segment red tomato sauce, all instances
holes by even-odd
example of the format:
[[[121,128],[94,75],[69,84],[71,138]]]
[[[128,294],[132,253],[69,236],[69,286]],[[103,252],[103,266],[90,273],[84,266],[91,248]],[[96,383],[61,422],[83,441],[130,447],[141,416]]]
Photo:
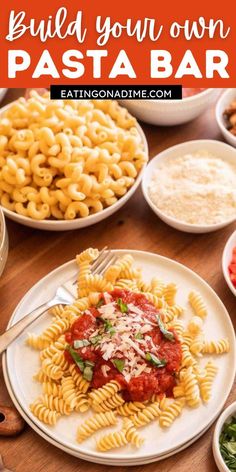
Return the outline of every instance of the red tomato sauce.
[[[126,401],[142,401],[149,400],[153,394],[165,394],[171,397],[173,388],[176,385],[175,376],[180,367],[182,354],[181,353],[181,345],[175,332],[173,330],[174,338],[172,341],[165,338],[158,325],[156,317],[159,313],[153,304],[147,300],[144,295],[124,290],[116,289],[109,294],[115,302],[120,298],[126,304],[132,304],[144,312],[144,319],[152,321],[153,325],[147,335],[151,337],[152,341],[158,350],[158,358],[167,361],[164,367],[158,368],[146,360],[145,361],[148,366],[152,370],[148,373],[144,372],[137,376],[132,378],[127,382],[123,376],[112,363],[112,358],[108,360],[103,359],[101,350],[91,345],[77,349],[75,349],[82,359],[91,361],[95,363],[91,384],[91,388],[97,388],[101,387],[106,383],[112,380],[118,381],[121,385],[123,390],[122,395]],[[76,320],[70,329],[66,334],[66,340],[72,347],[75,340],[88,339],[93,332],[97,331],[101,323],[99,310],[95,308],[91,308]],[[71,363],[75,362],[68,351],[65,351],[66,359]],[[107,371],[105,377],[102,368],[105,365],[111,368]]]
[[[193,96],[202,92],[207,89],[205,88],[183,88],[182,91],[182,98],[185,98]]]

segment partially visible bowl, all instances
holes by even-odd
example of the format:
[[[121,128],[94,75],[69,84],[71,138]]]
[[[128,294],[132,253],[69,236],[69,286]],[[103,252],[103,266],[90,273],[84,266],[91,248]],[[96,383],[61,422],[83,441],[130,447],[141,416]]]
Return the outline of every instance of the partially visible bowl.
[[[1,102],[5,95],[8,89],[6,88],[0,88],[0,102]]]
[[[214,433],[213,438],[213,453],[216,464],[220,472],[229,472],[229,470],[224,461],[221,454],[219,444],[219,440],[221,432],[222,429],[224,424],[234,415],[236,415],[236,401],[229,406],[225,409],[218,419],[217,423],[216,424]]]
[[[8,237],[7,230],[5,222],[4,214],[0,206],[0,277],[5,267],[5,266],[8,254]]]
[[[236,136],[233,135],[227,128],[227,123],[223,115],[224,112],[226,108],[228,108],[231,102],[236,100],[236,88],[230,88],[225,91],[220,97],[217,102],[216,107],[215,113],[216,117],[216,120],[221,132],[227,142],[233,146],[236,147]]]
[[[236,231],[234,231],[228,240],[225,246],[222,257],[222,268],[224,277],[232,293],[236,296],[236,289],[231,281],[228,268],[229,265],[232,260],[232,256],[233,248],[236,247]]]
[[[208,233],[222,228],[230,224],[234,221],[236,221],[236,215],[230,219],[214,224],[205,225],[191,224],[178,219],[176,219],[168,215],[158,208],[153,202],[149,194],[149,187],[153,174],[159,163],[169,159],[185,155],[191,153],[195,153],[201,149],[205,149],[217,157],[223,158],[228,162],[236,164],[236,152],[234,148],[222,142],[215,140],[195,140],[193,141],[188,141],[171,147],[160,153],[149,162],[145,170],[142,181],[142,188],[144,196],[148,204],[158,217],[171,226],[181,231],[192,233]]]
[[[140,120],[150,124],[156,125],[171,126],[185,123],[194,119],[204,112],[218,96],[221,90],[221,89],[208,88],[204,91],[192,96],[184,98],[181,100],[120,100],[120,103],[126,107],[134,116]]]

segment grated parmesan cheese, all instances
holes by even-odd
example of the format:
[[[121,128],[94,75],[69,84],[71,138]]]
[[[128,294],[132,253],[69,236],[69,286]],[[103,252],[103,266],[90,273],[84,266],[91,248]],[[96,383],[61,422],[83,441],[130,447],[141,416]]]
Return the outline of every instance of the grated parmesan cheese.
[[[167,215],[174,218],[190,224],[209,225],[223,222],[231,219],[236,216],[236,158],[235,165],[225,161],[223,158],[216,157],[205,150],[201,150],[193,154],[187,154],[183,156],[167,158],[164,162],[160,163],[154,173],[148,189],[150,198],[157,208]]]

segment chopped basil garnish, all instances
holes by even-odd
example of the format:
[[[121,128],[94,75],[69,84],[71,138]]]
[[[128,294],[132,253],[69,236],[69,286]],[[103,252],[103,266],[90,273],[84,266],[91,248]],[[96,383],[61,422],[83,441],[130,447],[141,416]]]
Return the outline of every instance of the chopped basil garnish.
[[[140,340],[144,338],[143,334],[141,332],[137,332],[139,333],[136,333],[134,337],[136,338],[134,339]]]
[[[113,364],[117,369],[121,374],[124,368],[125,362],[125,360],[119,359],[118,359],[113,359],[112,362]]]
[[[98,308],[104,305],[104,299],[101,298],[96,305],[96,308]]]
[[[83,378],[88,381],[91,381],[93,376],[93,373],[94,363],[90,361],[85,361],[85,365],[83,373]]]
[[[95,345],[99,343],[102,338],[102,336],[100,335],[96,335],[98,336],[94,336],[90,338],[90,341],[92,345]]]
[[[148,352],[147,354],[146,352],[146,360],[153,364],[155,367],[160,368],[165,366],[167,362],[166,361],[165,359],[160,359],[153,354]]]
[[[84,361],[74,349],[69,345],[67,345],[66,350],[68,350],[74,361],[82,373],[83,374],[83,378],[91,382],[93,375],[94,362],[87,360]]]
[[[86,339],[82,339],[84,340],[75,340],[74,343],[74,348],[77,349],[88,346],[90,345],[90,341]]]
[[[125,304],[121,298],[118,298],[117,300],[117,304],[119,307],[121,312],[124,313],[128,313],[128,307],[126,303]]]
[[[229,423],[225,423],[222,429],[219,440],[220,450],[221,454],[226,465],[231,472],[236,471],[236,418],[232,417],[230,422]]]
[[[104,320],[106,319],[101,318],[104,324],[105,331],[109,332],[112,335],[114,335],[116,331],[112,324],[109,320]]]
[[[84,369],[84,362],[83,360],[75,350],[69,345],[66,348],[69,352],[74,361],[80,370],[82,373]]]
[[[175,340],[174,333],[166,329],[159,316],[156,316],[157,320],[160,330],[164,337],[170,341],[174,342],[173,341]]]

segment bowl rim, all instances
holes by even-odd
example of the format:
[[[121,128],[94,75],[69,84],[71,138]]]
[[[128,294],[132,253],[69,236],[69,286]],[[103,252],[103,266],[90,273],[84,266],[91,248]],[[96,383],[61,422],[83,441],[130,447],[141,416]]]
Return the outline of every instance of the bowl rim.
[[[222,256],[222,271],[226,282],[228,286],[232,293],[236,296],[236,289],[232,283],[230,279],[228,268],[226,264],[226,255],[229,249],[229,247],[232,241],[235,239],[235,247],[236,245],[236,229],[230,236],[226,242],[226,244],[225,244]]]
[[[154,164],[158,159],[160,157],[164,159],[166,158],[165,154],[171,150],[176,150],[182,147],[187,144],[191,146],[192,145],[199,144],[199,148],[204,144],[205,147],[209,143],[216,143],[221,146],[225,148],[226,147],[232,151],[235,151],[235,158],[236,156],[236,151],[233,146],[218,140],[208,139],[200,139],[198,140],[193,140],[182,142],[176,145],[167,148],[156,155],[147,163],[143,176],[142,181],[142,189],[144,197],[147,202],[154,212],[159,216],[161,215],[161,218],[165,218],[165,222],[176,228],[177,226],[183,230],[187,228],[193,232],[196,230],[208,230],[212,228],[212,230],[216,230],[227,226],[236,221],[236,216],[224,221],[224,222],[206,225],[191,224],[175,218],[168,215],[159,209],[152,201],[149,195],[147,185],[147,173],[150,166]]]
[[[236,401],[232,403],[231,403],[219,416],[215,426],[212,442],[213,453],[214,457],[216,463],[220,465],[222,470],[225,472],[229,472],[229,470],[224,461],[220,451],[219,442],[219,437],[223,426],[226,422],[233,414],[235,412],[236,415]]]
[[[6,236],[6,224],[4,216],[4,213],[1,206],[0,207],[0,224],[2,227],[2,237],[0,241],[0,255],[2,252],[4,247]]]
[[[221,90],[220,88],[216,87],[214,88],[207,88],[204,90],[194,95],[180,99],[144,99],[140,100],[124,99],[120,100],[123,102],[128,102],[132,101],[144,103],[153,102],[151,103],[156,102],[166,104],[170,103],[172,104],[176,103],[178,104],[187,102],[192,101],[196,101],[201,97],[209,94],[209,95],[215,91]]]
[[[4,207],[0,204],[0,208],[3,211],[4,215],[12,219],[20,224],[25,224],[26,226],[28,222],[35,222],[34,228],[37,228],[37,222],[41,229],[47,228],[50,226],[52,228],[58,228],[62,226],[62,231],[65,230],[65,226],[67,225],[69,230],[69,226],[78,223],[78,227],[70,229],[80,229],[79,222],[88,222],[88,224],[84,225],[83,228],[87,227],[100,221],[100,218],[98,221],[97,219],[99,215],[103,215],[103,219],[102,217],[101,220],[109,217],[113,213],[117,210],[118,211],[122,205],[126,203],[132,196],[135,192],[140,184],[146,167],[149,159],[149,149],[147,139],[142,127],[136,119],[136,126],[144,148],[144,152],[147,154],[148,160],[144,163],[137,176],[134,183],[123,196],[116,201],[113,205],[109,206],[98,212],[83,218],[75,218],[71,220],[61,219],[63,220],[56,220],[50,219],[38,220],[19,214],[8,209]],[[13,104],[19,100],[14,100],[3,107],[0,107],[0,115],[6,111]],[[110,213],[112,208],[114,211]]]
[[[223,100],[228,96],[234,91],[235,93],[235,99],[236,97],[236,88],[227,88],[220,96],[217,101],[215,107],[215,117],[218,124],[223,134],[225,134],[234,141],[236,145],[236,136],[233,135],[226,127],[224,123],[223,116],[222,112],[220,110]]]

